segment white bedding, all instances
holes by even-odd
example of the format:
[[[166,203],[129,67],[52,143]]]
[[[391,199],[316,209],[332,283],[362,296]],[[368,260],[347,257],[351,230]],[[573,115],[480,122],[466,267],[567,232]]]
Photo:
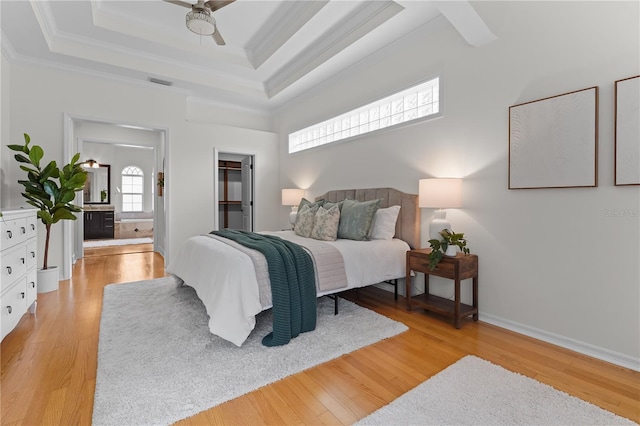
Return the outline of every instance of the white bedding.
[[[211,332],[237,345],[241,346],[255,326],[255,315],[271,306],[260,304],[260,292],[253,262],[249,256],[231,247],[227,244],[205,235],[201,235],[188,239],[166,270],[183,280],[186,285],[193,287],[205,306],[209,317],[209,328]],[[343,256],[348,287],[336,291],[379,283],[386,280],[405,277],[406,252],[410,249],[407,243],[398,239],[363,241],[341,240],[327,243],[337,248]],[[294,231],[268,232],[286,239],[296,239]],[[318,296],[331,293],[319,291]]]

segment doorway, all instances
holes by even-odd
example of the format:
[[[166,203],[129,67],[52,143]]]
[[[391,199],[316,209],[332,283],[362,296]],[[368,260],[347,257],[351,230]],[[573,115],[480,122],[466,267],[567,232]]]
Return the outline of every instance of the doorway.
[[[70,156],[77,152],[81,153],[81,161],[89,160],[83,148],[85,142],[95,143],[108,151],[111,146],[130,147],[145,152],[152,160],[146,176],[154,183],[147,188],[150,199],[145,201],[149,207],[146,212],[152,216],[145,219],[153,226],[152,250],[167,258],[169,257],[168,222],[165,199],[169,192],[167,187],[163,187],[164,197],[159,194],[155,177],[160,173],[167,173],[170,161],[164,156],[167,149],[167,129],[136,125],[129,123],[118,123],[83,117],[76,117],[64,114],[65,155]],[[63,266],[61,272],[61,279],[71,279],[72,264],[84,256],[84,220],[80,219],[68,224],[63,224]],[[118,179],[122,172],[122,164],[111,161],[111,187],[106,191],[111,205],[119,201],[118,195],[122,189],[121,183]],[[76,204],[83,205],[83,193],[76,196]]]
[[[253,231],[254,206],[253,201],[254,171],[254,155],[227,153],[218,153],[216,161],[216,182],[217,194],[216,198],[217,202],[217,229],[225,229],[223,228]]]
[[[148,251],[153,251],[154,229],[156,149],[153,143],[155,139],[145,140],[136,140],[137,134],[129,132],[128,136],[130,140],[125,144],[118,141],[103,141],[83,140],[81,145],[83,158],[89,158],[99,162],[99,168],[87,168],[88,176],[83,195],[83,257],[110,254],[114,247],[118,247],[126,253]],[[93,171],[104,172],[104,184],[93,189],[97,180],[92,177]]]

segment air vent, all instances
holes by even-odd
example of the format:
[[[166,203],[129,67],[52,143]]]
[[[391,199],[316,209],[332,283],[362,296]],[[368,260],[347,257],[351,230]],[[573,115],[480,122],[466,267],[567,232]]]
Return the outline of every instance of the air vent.
[[[153,83],[162,85],[167,86],[171,86],[173,83],[169,81],[159,79],[151,77],[149,77],[148,80],[149,81]]]

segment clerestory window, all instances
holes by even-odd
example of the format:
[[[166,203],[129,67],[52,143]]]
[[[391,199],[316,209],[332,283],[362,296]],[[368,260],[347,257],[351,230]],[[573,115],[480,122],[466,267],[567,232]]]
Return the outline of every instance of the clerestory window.
[[[439,77],[428,81],[330,119],[289,134],[289,153],[293,153],[386,128],[399,125],[438,114],[440,112]]]

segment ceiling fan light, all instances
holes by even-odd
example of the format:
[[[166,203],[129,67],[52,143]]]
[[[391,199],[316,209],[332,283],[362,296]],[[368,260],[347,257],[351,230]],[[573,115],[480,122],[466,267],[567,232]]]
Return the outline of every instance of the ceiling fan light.
[[[186,18],[186,25],[189,30],[197,34],[202,35],[212,35],[215,31],[215,19],[209,15],[203,12],[196,11],[192,11],[187,13]]]

